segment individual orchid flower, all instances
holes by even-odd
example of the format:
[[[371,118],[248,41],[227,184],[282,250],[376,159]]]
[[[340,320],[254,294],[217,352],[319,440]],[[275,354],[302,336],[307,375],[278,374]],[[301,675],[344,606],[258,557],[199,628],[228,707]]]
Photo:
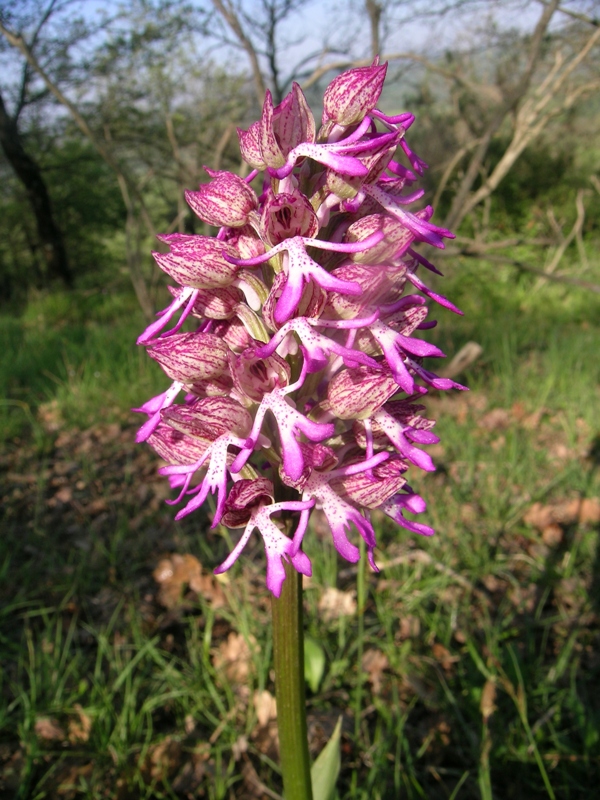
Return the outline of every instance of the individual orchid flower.
[[[337,493],[330,484],[332,479],[367,471],[380,464],[389,457],[388,453],[382,452],[363,462],[326,472],[312,471],[302,486],[302,496],[304,500],[315,500],[318,507],[324,512],[332,533],[334,544],[341,556],[352,563],[359,561],[359,549],[349,541],[347,533],[353,524],[366,543],[369,561],[373,569],[377,571],[373,555],[376,544],[375,532],[369,520],[355,507]],[[302,540],[301,535],[297,532],[294,538],[294,547],[299,548]]]
[[[333,354],[340,357],[348,367],[354,367],[361,364],[377,368],[377,362],[372,358],[361,351],[345,347],[331,338],[319,333],[314,328],[318,326],[331,327],[341,327],[338,323],[301,317],[294,319],[283,325],[267,344],[257,349],[256,354],[260,359],[271,355],[289,334],[295,333],[301,341],[304,349],[308,373],[317,372],[324,368]],[[357,326],[354,320],[344,324],[347,328],[362,326],[366,323],[361,319]]]
[[[284,471],[293,480],[297,480],[303,472],[304,461],[298,437],[301,433],[313,442],[320,442],[334,434],[334,426],[330,423],[317,423],[307,418],[287,401],[287,396],[303,385],[308,369],[305,358],[299,379],[294,383],[282,388],[275,389],[265,394],[256,412],[253,427],[244,446],[232,465],[232,471],[237,472],[243,467],[257,443],[262,424],[267,411],[271,412],[276,421],[282,445],[282,456]]]
[[[383,238],[382,232],[376,232],[360,243],[335,243],[299,236],[286,239],[261,256],[250,259],[232,259],[232,263],[247,267],[262,264],[282,252],[287,252],[287,261],[284,267],[287,278],[285,286],[275,310],[275,320],[281,324],[287,321],[297,309],[300,302],[304,283],[313,280],[324,289],[352,295],[360,295],[361,287],[351,282],[338,279],[333,276],[311,258],[305,250],[308,245],[322,250],[343,253],[351,253],[373,246]]]
[[[441,249],[445,248],[443,238],[455,238],[452,232],[434,225],[412,213],[401,208],[404,203],[397,197],[388,193],[378,185],[365,184],[363,188],[383,209],[394,217],[413,234],[416,239]],[[431,208],[430,215],[434,212]]]
[[[440,357],[444,354],[437,347],[419,339],[412,338],[394,330],[379,320],[368,326],[368,330],[380,346],[396,381],[409,396],[414,390],[414,380],[407,369],[405,361],[408,354],[424,357]]]
[[[182,488],[178,499],[170,502],[177,502],[187,493],[194,474],[207,463],[206,475],[194,492],[195,496],[175,517],[179,520],[202,505],[209,492],[217,494],[217,505],[213,527],[219,522],[225,507],[229,469],[229,448],[233,446],[239,449],[243,448],[253,420],[248,411],[233,399],[226,397],[218,398],[205,398],[190,406],[168,409],[162,413],[162,419],[176,430],[193,439],[199,439],[205,442],[205,449],[199,458],[191,463],[178,464],[161,468],[160,473],[169,476],[183,476]]]
[[[204,502],[209,493],[217,493],[216,510],[212,527],[216,526],[220,521],[224,511],[227,490],[228,472],[228,452],[230,445],[240,449],[244,447],[246,440],[232,434],[223,434],[210,444],[200,458],[192,464],[174,465],[160,468],[158,473],[169,476],[184,475],[185,480],[179,496],[173,503],[179,502],[187,491],[194,474],[208,462],[208,467],[204,478],[197,489],[194,497],[176,514],[175,519],[180,520],[201,506]]]
[[[314,500],[308,501],[290,501],[277,503],[269,505],[261,505],[253,512],[241,538],[233,550],[224,562],[214,570],[215,574],[221,574],[229,569],[238,558],[254,530],[258,529],[263,538],[267,562],[266,586],[276,598],[280,596],[285,576],[285,571],[282,561],[289,561],[298,572],[309,577],[313,574],[309,558],[301,549],[294,547],[293,540],[289,539],[277,526],[271,518],[273,514],[284,511],[293,512],[301,511],[304,515],[303,522],[306,528],[307,518],[305,512],[314,506]]]

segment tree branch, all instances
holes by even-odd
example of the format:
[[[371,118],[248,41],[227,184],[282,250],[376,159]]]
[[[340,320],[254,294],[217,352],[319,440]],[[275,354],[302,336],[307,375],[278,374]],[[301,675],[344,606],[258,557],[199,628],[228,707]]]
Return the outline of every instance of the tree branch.
[[[249,38],[245,33],[233,6],[229,0],[212,0],[213,4],[217,10],[225,20],[237,38],[240,44],[247,54],[250,62],[254,83],[256,96],[259,106],[263,104],[266,88],[258,59],[257,51]]]
[[[485,255],[475,252],[456,250],[448,251],[447,255],[460,255],[468,257],[480,258],[495,263],[503,263],[513,266],[522,271],[537,275],[541,278],[555,282],[564,283],[582,288],[600,295],[600,285],[571,276],[559,274],[547,274],[543,270],[533,267],[518,260],[508,257],[493,255]]]
[[[536,26],[529,50],[526,69],[494,115],[487,129],[481,138],[479,145],[471,160],[452,203],[451,209],[444,223],[445,227],[456,228],[476,203],[471,200],[467,205],[467,199],[480,170],[493,138],[501,126],[509,112],[513,110],[529,87],[540,52],[542,41],[551,19],[559,4],[559,0],[552,0],[544,10]]]

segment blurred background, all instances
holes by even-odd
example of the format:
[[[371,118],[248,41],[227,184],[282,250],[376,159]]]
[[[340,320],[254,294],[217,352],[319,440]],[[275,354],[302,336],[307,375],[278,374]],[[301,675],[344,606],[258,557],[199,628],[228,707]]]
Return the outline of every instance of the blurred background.
[[[339,561],[318,514],[307,547],[315,572],[307,587],[307,677],[311,752],[317,755],[342,714],[342,764],[337,798],[589,798],[600,779],[600,558],[597,545],[600,522],[600,324],[600,16],[595,0],[334,0],[326,6],[313,0],[133,0],[125,4],[84,0],[0,0],[0,520],[0,798],[279,798],[280,792],[264,558],[257,540],[228,576],[217,582],[211,572],[232,545],[225,529],[210,530],[206,514],[175,523],[154,452],[133,442],[137,420],[129,410],[165,388],[161,370],[134,344],[138,334],[168,300],[166,282],[150,256],[158,232],[212,233],[188,210],[182,193],[208,178],[202,167],[243,171],[235,131],[258,118],[267,87],[278,103],[297,80],[317,115],[326,83],[346,68],[368,64],[378,52],[389,64],[381,110],[417,115],[406,140],[429,165],[422,183],[437,223],[458,233],[445,250],[429,254],[445,276],[431,283],[466,313],[460,318],[441,308],[433,338],[449,356],[439,371],[469,386],[468,394],[427,397],[441,443],[430,448],[438,472],[414,479],[438,535],[426,542],[377,518],[379,576]]]

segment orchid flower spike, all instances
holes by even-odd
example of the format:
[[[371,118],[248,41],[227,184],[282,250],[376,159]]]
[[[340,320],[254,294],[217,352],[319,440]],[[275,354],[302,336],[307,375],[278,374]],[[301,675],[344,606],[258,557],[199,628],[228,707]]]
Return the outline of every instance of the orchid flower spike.
[[[263,538],[266,557],[266,587],[279,597],[288,563],[302,575],[311,575],[311,563],[302,548],[314,509],[322,510],[339,554],[352,563],[359,559],[358,539],[364,540],[370,565],[375,569],[376,529],[369,514],[378,509],[411,534],[432,535],[433,528],[409,516],[426,512],[426,502],[406,483],[409,471],[436,469],[426,447],[439,441],[419,399],[429,391],[465,388],[432,372],[428,361],[444,354],[420,336],[436,323],[426,321],[430,302],[460,314],[450,301],[427,286],[418,270],[438,271],[419,250],[420,243],[440,248],[454,234],[432,223],[433,208],[419,205],[424,190],[412,187],[426,167],[408,143],[415,118],[409,111],[388,115],[378,109],[388,65],[374,63],[338,74],[325,91],[320,130],[302,90],[296,83],[278,106],[267,91],[260,119],[238,134],[241,154],[251,170],[245,179],[225,170],[206,169],[207,176],[197,190],[186,192],[186,201],[199,220],[218,229],[214,236],[174,233],[162,236],[153,258],[173,284],[170,303],[137,339],[168,377],[166,390],[134,409],[145,416],[136,440],[148,442],[165,464],[160,469],[178,494],[167,502],[178,505],[177,520],[199,510],[210,494],[214,496],[213,522],[242,532],[216,573],[230,569],[255,531]]]

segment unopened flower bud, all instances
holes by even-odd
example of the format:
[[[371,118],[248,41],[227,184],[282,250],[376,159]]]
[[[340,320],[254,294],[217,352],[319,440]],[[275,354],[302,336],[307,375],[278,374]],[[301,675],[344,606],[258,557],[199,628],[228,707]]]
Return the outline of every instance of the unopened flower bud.
[[[250,213],[258,208],[258,199],[254,192],[242,178],[227,171],[215,171],[205,168],[208,173],[213,180],[205,184],[201,184],[198,192],[189,191],[185,193],[186,200],[192,209],[200,219],[209,224],[220,227],[238,227],[247,224]]]
[[[147,441],[164,461],[173,464],[184,464],[193,463],[200,459],[210,444],[210,439],[198,437],[193,438],[178,431],[161,421],[148,438]]]
[[[325,92],[323,104],[324,109],[323,122],[331,120],[340,125],[347,126],[360,122],[376,105],[382,90],[387,68],[387,64],[356,68],[346,71],[333,80],[329,85]]]
[[[172,251],[165,254],[156,252],[152,254],[160,268],[178,283],[187,287],[208,289],[231,284],[240,268],[227,260],[225,254],[235,258],[238,254],[233,247],[214,238],[202,236],[189,236],[181,234],[172,234],[158,237],[160,241],[170,245]]]
[[[367,419],[378,409],[394,394],[398,391],[398,385],[389,370],[376,371],[371,368],[362,366],[354,369],[345,369],[338,373],[328,387],[328,398],[331,409],[335,415],[341,419]]]
[[[199,400],[191,405],[172,406],[164,410],[161,415],[164,422],[187,436],[194,438],[204,438],[211,442],[225,433],[230,432],[241,437],[247,436],[252,426],[252,418],[247,410],[235,400],[229,397],[208,397]]]
[[[283,167],[289,153],[300,144],[314,142],[316,133],[314,119],[303,93],[298,84],[294,83],[291,91],[277,107],[273,107],[272,94],[267,90],[260,122],[255,124],[246,132],[238,131],[242,151],[249,156],[249,164],[259,164],[259,154],[263,165],[275,169]]]
[[[228,347],[219,337],[209,333],[201,333],[193,332],[173,335],[165,338],[161,338],[148,348],[148,354],[160,364],[167,376],[176,381],[187,384],[216,377],[228,369]]]

